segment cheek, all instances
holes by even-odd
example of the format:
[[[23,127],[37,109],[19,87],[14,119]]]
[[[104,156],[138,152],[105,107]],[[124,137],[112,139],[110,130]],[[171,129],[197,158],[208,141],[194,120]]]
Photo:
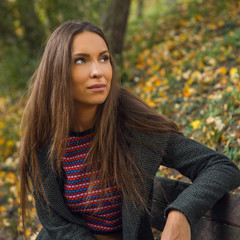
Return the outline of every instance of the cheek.
[[[82,94],[84,83],[84,79],[81,73],[80,75],[77,71],[73,71],[71,74],[71,93],[73,98],[78,98],[80,94],[81,92]]]
[[[113,74],[112,67],[110,66],[108,70],[107,77],[109,83],[111,83]]]
[[[71,84],[73,89],[74,85],[78,82],[78,79],[76,71],[71,71]]]
[[[82,68],[81,69],[79,68],[80,69],[75,68],[75,69],[71,71],[71,80],[74,86],[74,84],[79,84],[83,83],[88,79],[89,73],[86,69]]]

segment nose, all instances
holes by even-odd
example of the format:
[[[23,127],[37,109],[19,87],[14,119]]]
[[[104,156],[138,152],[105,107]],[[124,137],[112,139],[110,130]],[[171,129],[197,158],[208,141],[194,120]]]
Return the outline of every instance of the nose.
[[[93,78],[101,78],[103,76],[103,72],[101,68],[101,66],[99,66],[99,63],[94,63],[93,62],[92,67],[90,74],[90,77]]]

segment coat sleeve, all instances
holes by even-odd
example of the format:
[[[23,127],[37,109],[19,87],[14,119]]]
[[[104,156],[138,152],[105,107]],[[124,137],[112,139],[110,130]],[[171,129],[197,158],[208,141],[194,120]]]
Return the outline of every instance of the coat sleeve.
[[[180,211],[186,215],[191,226],[221,198],[229,191],[239,186],[240,184],[240,172],[237,166],[229,159],[225,156],[210,149],[191,139],[179,134],[177,134],[169,139],[163,161],[163,165],[176,169],[189,178],[190,178],[193,183],[179,195],[177,199],[165,210],[166,216],[171,209],[175,209]]]
[[[71,213],[66,206],[62,194],[60,186],[57,175],[50,167],[47,163],[47,155],[45,150],[38,152],[38,160],[39,164],[42,174],[43,181],[43,185],[48,203],[46,201],[41,191],[39,191],[39,196],[37,196],[35,189],[33,184],[33,194],[35,202],[35,205],[38,217],[43,227],[38,236],[37,239],[42,240],[58,240],[62,239],[67,240],[94,240],[96,239],[86,226],[84,219],[80,216],[76,216]]]

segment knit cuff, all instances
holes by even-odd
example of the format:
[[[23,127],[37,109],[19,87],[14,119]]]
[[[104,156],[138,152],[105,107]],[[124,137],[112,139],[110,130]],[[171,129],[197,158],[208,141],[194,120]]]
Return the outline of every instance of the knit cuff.
[[[196,223],[198,220],[198,219],[190,215],[180,208],[176,206],[173,205],[175,204],[172,204],[168,206],[164,211],[164,218],[167,220],[168,215],[171,210],[176,210],[180,212],[185,215],[191,228],[193,228],[193,227]]]

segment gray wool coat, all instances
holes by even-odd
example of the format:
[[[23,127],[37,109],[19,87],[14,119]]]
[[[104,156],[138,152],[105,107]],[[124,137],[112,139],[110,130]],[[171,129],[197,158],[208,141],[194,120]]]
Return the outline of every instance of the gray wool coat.
[[[193,140],[179,134],[169,137],[165,137],[157,134],[133,131],[129,132],[134,140],[130,144],[130,151],[137,164],[150,178],[146,178],[146,185],[147,193],[145,197],[151,201],[152,195],[154,177],[160,165],[164,165],[176,169],[192,180],[193,184],[184,191],[178,197],[165,211],[166,217],[170,209],[176,209],[185,214],[191,226],[226,193],[240,185],[240,172],[237,166],[229,159],[225,156],[210,149]],[[41,204],[34,191],[35,205],[39,219],[43,227],[36,238],[38,240],[95,240],[94,236],[88,229],[81,215],[71,213],[65,204],[61,189],[62,183],[58,178],[55,172],[49,167],[47,153],[48,147],[43,147],[38,153],[38,160],[42,173],[46,195],[50,204],[49,209],[43,199]],[[140,213],[131,202],[123,198],[122,201],[122,212],[123,240],[153,240],[148,214]],[[163,150],[159,152],[159,146]]]

